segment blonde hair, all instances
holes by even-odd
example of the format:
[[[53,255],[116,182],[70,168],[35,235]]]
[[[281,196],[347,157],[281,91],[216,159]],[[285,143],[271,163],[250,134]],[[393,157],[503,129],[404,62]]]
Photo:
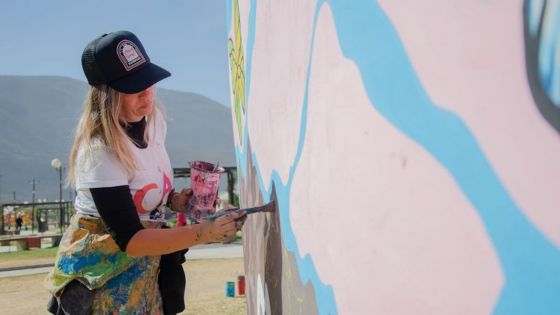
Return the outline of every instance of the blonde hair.
[[[122,107],[120,97],[120,93],[106,85],[92,86],[91,85],[84,103],[84,109],[76,129],[74,140],[70,153],[69,160],[68,178],[67,182],[71,185],[75,184],[77,156],[80,149],[91,150],[94,142],[100,140],[109,150],[113,152],[128,174],[132,175],[136,166],[131,154],[127,141],[128,137],[124,128],[128,123],[122,119],[121,115]],[[153,123],[156,112],[156,103],[154,100],[154,110],[147,117],[149,123]],[[145,127],[144,137],[148,143],[148,126]]]

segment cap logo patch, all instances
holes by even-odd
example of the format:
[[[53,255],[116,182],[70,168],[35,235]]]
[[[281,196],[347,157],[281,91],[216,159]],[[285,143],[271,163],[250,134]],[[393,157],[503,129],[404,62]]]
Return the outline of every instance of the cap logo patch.
[[[135,44],[129,40],[123,40],[117,44],[117,54],[126,71],[129,71],[145,63],[147,61],[144,57],[141,52]]]

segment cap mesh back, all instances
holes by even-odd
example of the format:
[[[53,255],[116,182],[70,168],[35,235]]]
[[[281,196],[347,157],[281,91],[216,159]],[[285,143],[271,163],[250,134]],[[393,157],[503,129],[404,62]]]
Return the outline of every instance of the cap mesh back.
[[[97,38],[97,39],[89,43],[84,50],[82,57],[82,65],[84,73],[90,85],[97,85],[106,83],[103,75],[95,59],[95,51],[96,43],[102,38]]]

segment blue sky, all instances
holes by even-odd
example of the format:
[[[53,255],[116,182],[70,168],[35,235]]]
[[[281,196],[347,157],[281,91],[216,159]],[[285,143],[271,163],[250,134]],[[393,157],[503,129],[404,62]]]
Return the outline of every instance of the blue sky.
[[[229,107],[229,86],[227,64],[226,5],[224,0],[185,0],[149,1],[109,0],[87,1],[65,0],[46,1],[36,0],[1,0],[0,5],[0,74],[31,75],[57,75],[70,77],[85,81],[80,63],[81,53],[87,42],[99,35],[117,30],[130,30],[139,37],[153,62],[167,69],[172,73],[171,77],[159,83],[160,87],[202,94]]]

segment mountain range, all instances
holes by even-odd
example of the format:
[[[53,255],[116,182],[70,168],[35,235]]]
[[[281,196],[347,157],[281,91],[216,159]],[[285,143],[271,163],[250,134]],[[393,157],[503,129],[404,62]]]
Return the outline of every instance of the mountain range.
[[[69,78],[56,76],[22,76],[0,75],[0,202],[12,202],[14,195],[18,201],[32,201],[32,180],[36,179],[36,189],[35,198],[47,198],[51,201],[59,198],[59,172],[51,167],[51,160],[58,157],[62,162],[63,166],[67,166],[69,151],[72,143],[76,125],[83,109],[83,101],[88,89],[88,83]],[[173,167],[188,167],[188,161],[197,159],[220,163],[225,166],[235,165],[231,115],[228,107],[199,94],[157,88],[156,98],[160,101],[168,119],[168,128],[166,145]],[[69,200],[70,189],[64,188],[63,199]]]

